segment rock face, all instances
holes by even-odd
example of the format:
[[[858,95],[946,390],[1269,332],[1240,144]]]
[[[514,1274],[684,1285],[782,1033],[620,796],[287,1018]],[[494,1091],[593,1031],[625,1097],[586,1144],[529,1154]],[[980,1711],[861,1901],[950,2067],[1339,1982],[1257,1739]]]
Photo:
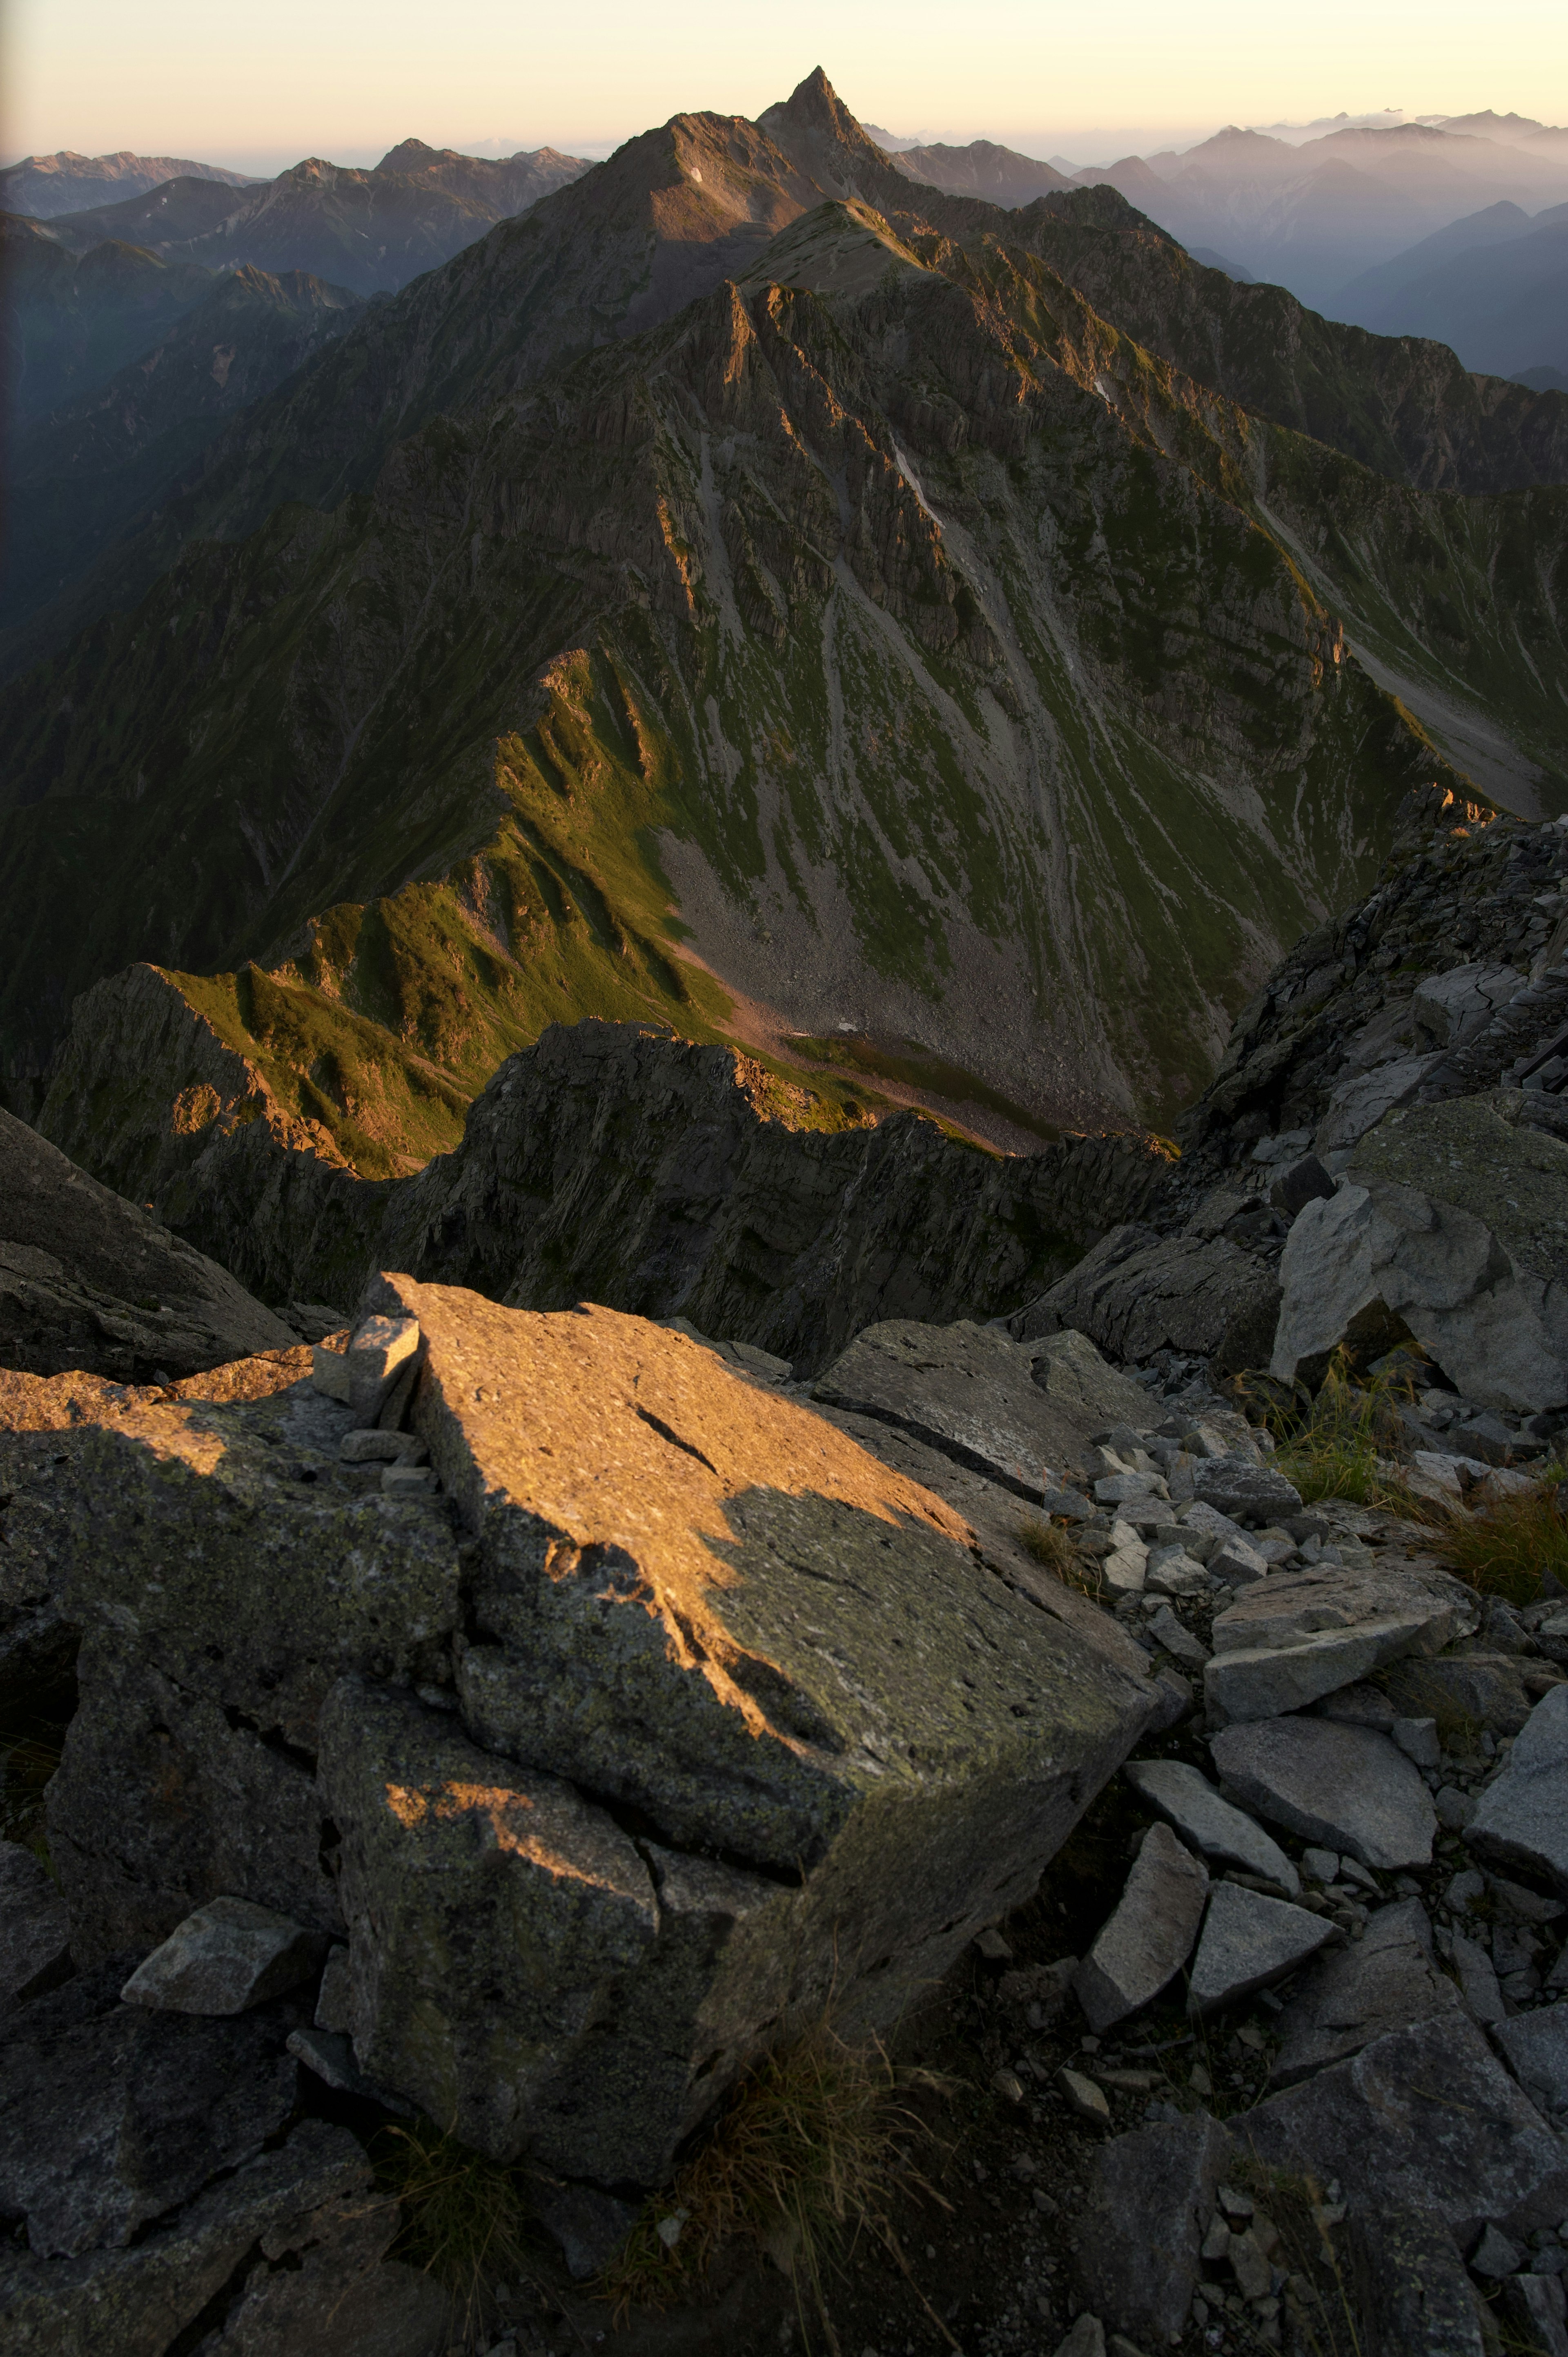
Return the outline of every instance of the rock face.
[[[1291,1230],[1280,1267],[1283,1294],[1272,1370],[1283,1380],[1318,1369],[1339,1340],[1381,1316],[1412,1333],[1461,1391],[1487,1406],[1542,1411],[1568,1400],[1568,1142],[1512,1125],[1486,1099],[1469,1098],[1391,1111],[1361,1140],[1336,1197],[1306,1206]]]
[[[187,1376],[221,1362],[294,1344],[297,1337],[221,1268],[168,1233],[136,1206],[112,1193],[9,1113],[0,1113],[0,1358],[8,1368],[50,1376],[75,1370],[131,1383]]]
[[[1153,1707],[1137,1649],[1079,1598],[1053,1613],[993,1567],[961,1513],[805,1406],[682,1335],[602,1309],[540,1316],[403,1278],[381,1280],[363,1306],[383,1385],[417,1369],[411,1418],[445,1494],[384,1490],[403,1469],[361,1459],[353,1407],[305,1383],[263,1402],[134,1405],[90,1430],[73,1503],[70,1608],[83,1621],[82,1702],[49,1796],[50,1834],[81,1956],[145,1947],[218,1895],[286,1914],[306,1933],[348,1935],[347,1990],[335,1998],[364,2078],[415,2103],[482,2149],[607,2184],[656,2181],[677,2145],[761,2047],[833,2004],[851,2029],[885,2025],[985,1925],[1021,1900]],[[1029,1404],[1055,1411],[1017,1355]]]
[[[1144,2347],[1162,2346],[1187,2322],[1203,2238],[1215,2211],[1216,2193],[1235,2156],[1228,2132],[1204,2112],[1180,2121],[1153,2126],[1113,2138],[1097,2157],[1090,2201],[1079,2229],[1079,2290],[1094,2315],[1109,2319]]]
[[[1118,1361],[1144,1360],[1159,1349],[1215,1358],[1226,1372],[1263,1363],[1272,1346],[1280,1297],[1278,1286],[1267,1266],[1224,1237],[1160,1236],[1133,1221],[1112,1229],[1064,1278],[1009,1321],[1009,1331],[1025,1342],[1072,1327]]]

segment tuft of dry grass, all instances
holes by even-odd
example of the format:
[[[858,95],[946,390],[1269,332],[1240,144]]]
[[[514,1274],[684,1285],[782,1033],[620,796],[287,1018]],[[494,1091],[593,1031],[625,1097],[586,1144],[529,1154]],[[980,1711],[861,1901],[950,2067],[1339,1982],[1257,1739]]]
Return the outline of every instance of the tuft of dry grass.
[[[384,2195],[401,2204],[402,2223],[391,2255],[432,2275],[451,2296],[467,2332],[482,2321],[488,2284],[527,2277],[532,2266],[526,2240],[530,2220],[516,2170],[477,2153],[426,2122],[411,2127],[389,2126],[377,2141],[377,2174]]]
[[[1337,1497],[1359,1504],[1391,1504],[1402,1501],[1380,1470],[1379,1458],[1400,1436],[1396,1407],[1413,1395],[1409,1378],[1394,1376],[1357,1377],[1348,1353],[1342,1348],[1335,1352],[1318,1393],[1312,1396],[1302,1384],[1288,1398],[1276,1384],[1258,1393],[1257,1404],[1277,1443],[1279,1469],[1308,1502]]]
[[[1102,1600],[1103,1583],[1096,1562],[1079,1551],[1067,1527],[1037,1514],[1026,1517],[1018,1526],[1016,1536],[1025,1551],[1065,1583],[1097,1601]]]
[[[930,2134],[905,2100],[911,2086],[941,2087],[931,2074],[899,2074],[879,2045],[850,2045],[824,2019],[741,2081],[714,2129],[666,2190],[651,2202],[600,2285],[620,2321],[633,2306],[663,2307],[705,2272],[722,2246],[740,2237],[753,2241],[793,2277],[802,2300],[809,2296],[832,2352],[840,2350],[826,2304],[824,2277],[860,2233],[870,2233],[904,2266],[893,2220],[894,2205],[914,2187],[940,2200],[911,2167],[911,2148]]]
[[[1554,1465],[1542,1473],[1533,1489],[1468,1512],[1434,1505],[1414,1507],[1414,1514],[1433,1534],[1434,1550],[1448,1567],[1483,1596],[1496,1596],[1518,1606],[1539,1600],[1545,1574],[1551,1573],[1560,1584],[1568,1587],[1568,1523],[1560,1502],[1564,1469]]]

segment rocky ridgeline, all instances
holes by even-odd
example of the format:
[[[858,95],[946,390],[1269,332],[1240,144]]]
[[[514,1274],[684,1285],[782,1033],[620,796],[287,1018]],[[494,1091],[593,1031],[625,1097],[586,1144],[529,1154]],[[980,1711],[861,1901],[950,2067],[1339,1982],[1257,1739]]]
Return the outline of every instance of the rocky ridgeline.
[[[1448,828],[1251,1009],[1176,1170],[1114,1146],[998,1165],[907,1122],[833,1139],[737,1114],[735,1059],[604,1026],[552,1037],[498,1073],[458,1153],[373,1200],[416,1273],[371,1275],[351,1318],[294,1306],[295,1345],[134,1386],[82,1371],[8,1374],[0,1399],[0,1679],[10,1700],[75,1677],[78,1701],[46,1805],[52,1881],[28,1851],[0,1850],[0,2318],[21,2350],[188,2349],[434,2353],[454,2328],[430,2282],[391,2256],[395,2214],[366,2195],[365,2124],[420,2113],[527,2176],[532,2207],[576,2274],[591,2273],[748,2064],[830,2009],[850,2035],[886,2030],[957,1966],[982,1974],[993,2094],[1019,2122],[1018,2182],[1076,2149],[1069,2240],[1038,2278],[1068,2357],[1165,2346],[1313,2348],[1326,2298],[1348,2298],[1383,2357],[1481,2352],[1496,2319],[1545,2357],[1568,2349],[1568,1598],[1513,1608],[1455,1579],[1423,1523],[1389,1506],[1303,1501],[1245,1404],[1314,1380],[1335,1348],[1401,1378],[1381,1435],[1384,1480],[1466,1513],[1533,1490],[1568,1415],[1556,1260],[1568,1222],[1552,997],[1568,926],[1559,831]],[[1084,1811],[1110,1787],[1140,1828],[1125,1885],[1075,1953],[1011,1954],[1012,1923]],[[1062,1275],[1046,1253],[1050,1173],[1131,1175],[1137,1208]],[[1291,2240],[1301,2188],[1341,2295]],[[578,1300],[589,1267],[628,1307]]]

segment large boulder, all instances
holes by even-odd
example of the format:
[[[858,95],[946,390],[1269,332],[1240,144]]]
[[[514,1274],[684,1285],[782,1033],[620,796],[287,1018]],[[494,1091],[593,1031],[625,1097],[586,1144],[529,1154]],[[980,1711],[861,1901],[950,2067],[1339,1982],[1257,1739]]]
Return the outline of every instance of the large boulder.
[[[1144,1656],[1110,1620],[1052,1581],[993,1521],[991,1534],[819,1413],[679,1333],[601,1309],[541,1315],[392,1277],[367,1295],[362,1318],[417,1323],[411,1434],[392,1434],[403,1388],[393,1385],[371,1435],[331,1351],[313,1382],[254,1401],[131,1400],[90,1427],[70,1469],[66,1573],[70,1610],[82,1624],[81,1704],[48,1799],[51,1843],[82,1956],[150,1948],[219,1893],[349,1938],[348,2008],[358,2070],[488,2152],[605,2184],[651,2182],[748,2061],[831,2005],[846,2034],[888,2025],[983,1926],[1017,1904],[1155,1707]],[[1012,1344],[978,1345],[1017,1375],[1029,1413],[1061,1418]],[[946,1474],[1021,1513],[1015,1491],[934,1450]],[[370,1438],[431,1460],[429,1468],[366,1458]],[[864,1418],[898,1448],[928,1452],[903,1426]]]
[[[295,1343],[297,1336],[216,1263],[174,1237],[140,1209],[98,1183],[21,1121],[0,1111],[0,1361],[7,1367],[49,1377],[75,1370],[133,1383],[162,1381]]]
[[[1463,1393],[1490,1407],[1540,1411],[1568,1401],[1568,1143],[1519,1124],[1520,1097],[1501,1094],[1404,1106],[1387,1114],[1362,1140],[1333,1200],[1307,1204],[1291,1229],[1280,1266],[1283,1295],[1272,1363],[1275,1377],[1315,1379],[1337,1344],[1348,1340],[1386,1344],[1403,1330],[1413,1336]]]
[[[1208,1702],[1232,1720],[1262,1719],[1298,1710],[1406,1655],[1429,1655],[1476,1629],[1480,1616],[1473,1591],[1440,1570],[1393,1566],[1363,1572],[1331,1564],[1254,1582],[1214,1619],[1205,1683]]]
[[[1149,1227],[1129,1222],[1114,1228],[1064,1277],[1009,1320],[1009,1333],[1026,1345],[1066,1329],[1077,1329],[1118,1362],[1140,1361],[1162,1349],[1214,1358],[1226,1372],[1265,1364],[1273,1345],[1280,1298],[1279,1280],[1270,1263],[1225,1237],[1191,1234],[1160,1237]]]

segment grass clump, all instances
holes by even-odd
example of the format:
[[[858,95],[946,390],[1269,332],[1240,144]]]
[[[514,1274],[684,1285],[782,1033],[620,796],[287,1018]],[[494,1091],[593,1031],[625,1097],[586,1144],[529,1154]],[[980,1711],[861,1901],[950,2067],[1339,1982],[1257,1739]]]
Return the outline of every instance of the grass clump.
[[[1272,1386],[1256,1402],[1277,1444],[1279,1469],[1308,1503],[1331,1497],[1369,1505],[1402,1503],[1402,1498],[1380,1469],[1380,1458],[1399,1438],[1397,1406],[1412,1395],[1409,1378],[1391,1375],[1359,1377],[1344,1348],[1336,1351],[1315,1396],[1299,1384],[1290,1395]]]
[[[430,2274],[449,2293],[467,2327],[481,2319],[489,2282],[527,2278],[532,2266],[528,2245],[529,2215],[516,2170],[470,2149],[429,2123],[408,2128],[391,2126],[384,2131],[377,2152],[378,2176],[384,2193],[400,2203],[403,2221],[391,2255]]]
[[[910,2147],[929,2135],[905,2098],[911,2086],[940,2087],[931,2073],[898,2074],[879,2045],[849,2045],[824,2020],[768,2059],[741,2082],[712,2133],[644,2214],[603,2279],[618,2320],[634,2306],[661,2307],[691,2287],[727,2242],[749,2238],[793,2276],[801,2298],[810,2297],[831,2350],[840,2350],[825,2299],[825,2276],[862,2233],[870,2233],[905,2267],[893,2221],[894,2197],[907,2198],[911,2184],[940,2200],[910,2166]]]
[[[1434,1529],[1435,1548],[1447,1566],[1483,1596],[1495,1596],[1520,1607],[1539,1600],[1546,1573],[1568,1588],[1568,1523],[1560,1502],[1564,1469],[1555,1465],[1543,1473],[1533,1489],[1491,1502],[1474,1512],[1429,1508],[1422,1518]]]
[[[1100,1602],[1103,1583],[1096,1561],[1080,1551],[1068,1528],[1039,1514],[1024,1518],[1016,1533],[1019,1544],[1034,1560],[1053,1573],[1067,1585]]]

